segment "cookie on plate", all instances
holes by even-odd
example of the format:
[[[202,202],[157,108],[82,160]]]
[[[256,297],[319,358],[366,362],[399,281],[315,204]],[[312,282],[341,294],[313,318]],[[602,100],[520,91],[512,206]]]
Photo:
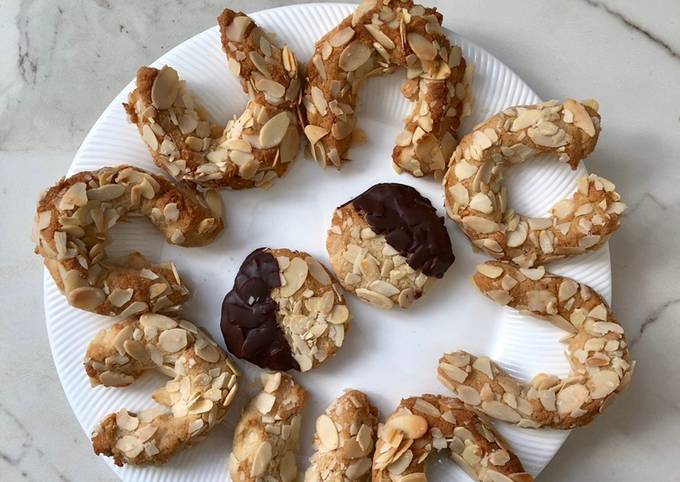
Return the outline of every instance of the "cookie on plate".
[[[221,327],[225,342],[231,353],[263,368],[286,371],[291,369],[306,371],[319,366],[333,355],[342,346],[351,316],[343,298],[341,289],[327,269],[307,253],[282,249],[261,248],[252,252],[244,261],[237,273],[233,289],[226,295],[223,302]]]
[[[339,397],[317,418],[314,445],[315,452],[310,460],[310,465],[305,474],[304,482],[343,482],[347,480],[362,482],[370,480],[371,463],[378,423],[378,411],[363,392],[356,390],[348,390]]]
[[[374,186],[335,210],[326,243],[331,263],[341,285],[361,299],[381,308],[389,309],[396,305],[405,309],[423,295],[436,279],[442,278],[454,260],[450,239],[442,217],[438,216],[432,204],[415,189],[409,186],[393,183],[382,183]]]

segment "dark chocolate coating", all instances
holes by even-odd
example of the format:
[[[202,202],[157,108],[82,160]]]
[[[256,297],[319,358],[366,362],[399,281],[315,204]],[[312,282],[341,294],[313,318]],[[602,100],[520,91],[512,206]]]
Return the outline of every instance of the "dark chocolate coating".
[[[451,242],[442,217],[438,216],[430,201],[410,186],[394,183],[381,183],[373,186],[349,202],[366,220],[374,232],[385,235],[386,241],[403,256],[407,259],[407,263],[415,270],[420,269],[425,275],[441,278],[455,259],[451,246]]]
[[[299,370],[299,365],[292,355],[290,347],[276,320],[277,304],[270,296],[272,289],[280,287],[279,266],[275,257],[263,247],[252,252],[243,262],[236,277],[233,289],[226,294],[222,306],[221,328],[224,339],[229,351],[235,356],[249,361],[263,368],[284,371],[292,369]]]

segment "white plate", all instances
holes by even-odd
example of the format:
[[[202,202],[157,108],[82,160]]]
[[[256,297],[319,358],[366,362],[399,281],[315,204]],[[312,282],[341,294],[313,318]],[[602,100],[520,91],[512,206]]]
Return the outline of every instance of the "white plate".
[[[343,350],[320,369],[296,377],[312,394],[305,418],[300,465],[304,468],[311,449],[314,419],[344,388],[353,387],[367,392],[384,415],[390,413],[402,397],[426,393],[447,393],[435,378],[436,361],[443,352],[461,349],[493,357],[514,374],[527,378],[541,370],[565,375],[569,368],[559,341],[560,330],[498,306],[476,293],[468,279],[483,256],[473,253],[469,241],[448,221],[457,261],[426,297],[408,311],[380,311],[350,297],[349,303],[355,318]],[[334,208],[375,183],[385,181],[408,183],[428,197],[443,215],[441,185],[433,181],[395,174],[389,164],[393,144],[410,104],[400,96],[399,88],[405,73],[368,81],[363,90],[359,124],[369,135],[369,143],[350,152],[354,161],[340,172],[322,169],[300,156],[287,175],[267,191],[223,192],[228,227],[215,243],[205,248],[179,248],[165,244],[151,224],[142,220],[116,226],[110,253],[118,256],[136,248],[154,260],[173,260],[193,290],[193,297],[184,307],[185,316],[207,328],[221,344],[220,305],[244,256],[259,246],[286,247],[307,251],[326,261],[325,234]],[[87,435],[103,415],[124,407],[135,411],[153,405],[149,393],[162,383],[159,376],[147,376],[131,387],[121,389],[91,388],[82,366],[83,353],[96,332],[111,325],[111,320],[71,308],[46,273],[44,286],[46,321],[55,364],[71,407]],[[222,121],[242,110],[246,102],[236,79],[229,73],[216,26],[186,41],[152,64],[157,67],[167,64],[174,66],[212,114]],[[183,481],[222,482],[228,479],[226,467],[233,429],[241,408],[255,388],[247,381],[225,423],[214,430],[204,442],[179,454],[164,467],[112,469],[125,481]],[[157,171],[135,127],[129,124],[121,105],[134,85],[130,84],[115,98],[88,134],[76,156],[68,174],[124,162]],[[466,129],[507,106],[538,101],[536,94],[504,64],[473,43],[450,32],[450,38],[462,47],[466,59],[475,65],[473,117],[465,123]],[[285,40],[305,63],[317,39],[352,11],[349,4],[307,4],[267,10],[251,15],[260,25]],[[578,173],[555,161],[536,160],[511,171],[509,185],[513,206],[531,215],[545,214],[549,205],[574,191]],[[520,429],[498,424],[529,472],[537,475],[564,442],[568,432]],[[552,270],[588,283],[609,299],[611,287],[609,253],[606,247],[596,253],[553,266]],[[429,469],[433,480],[469,480],[461,470],[441,456]],[[258,370],[240,362],[250,382]]]

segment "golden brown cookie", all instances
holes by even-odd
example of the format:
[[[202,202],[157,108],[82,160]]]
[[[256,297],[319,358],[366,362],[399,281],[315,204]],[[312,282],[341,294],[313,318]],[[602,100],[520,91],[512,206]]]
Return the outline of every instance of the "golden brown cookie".
[[[225,342],[230,352],[261,367],[276,370],[295,370],[306,371],[318,367],[339,350],[349,329],[351,316],[343,297],[341,289],[326,268],[307,253],[282,249],[261,248],[254,251],[245,259],[236,277],[233,288],[225,297],[223,302],[221,327]]]
[[[527,268],[550,261],[584,253],[599,248],[619,226],[620,218],[625,206],[612,183],[593,174],[579,179],[577,192],[572,197],[554,204],[547,218],[533,218],[517,213],[507,205],[507,194],[503,179],[505,169],[540,154],[549,154],[574,168],[594,150],[600,131],[600,119],[595,101],[580,103],[568,98],[565,102],[552,101],[535,105],[511,107],[485,121],[462,139],[450,161],[444,180],[446,210],[449,215],[461,228],[475,246],[495,258],[511,260],[523,267]]]
[[[125,106],[132,123],[136,124],[156,164],[177,179],[208,187],[240,189],[254,187],[268,187],[274,179],[283,175],[298,153],[300,129],[298,120],[301,90],[297,60],[288,47],[279,47],[273,37],[261,29],[246,14],[225,9],[218,19],[222,43],[231,72],[238,77],[249,100],[244,111],[240,116],[229,121],[226,127],[217,124],[197,101],[173,68],[166,66],[159,70],[144,66],[138,71],[136,86]]]
[[[296,454],[298,449],[301,423],[301,413],[307,401],[307,392],[288,375],[280,372],[263,373],[261,379],[263,390],[251,400],[245,409],[235,430],[232,453],[229,458],[229,473],[232,481],[245,482],[255,482],[266,480],[289,482],[296,480],[298,473]]]
[[[433,175],[441,177],[447,162],[456,145],[456,132],[463,116],[469,114],[471,98],[469,83],[473,72],[462,57],[460,48],[451,44],[442,29],[442,16],[433,8],[426,8],[409,0],[364,0],[353,13],[319,40],[308,66],[307,83],[303,100],[307,118],[305,133],[312,146],[311,150],[314,157],[322,166],[332,165],[339,169],[346,162],[356,129],[356,113],[361,85],[369,77],[390,74],[400,67],[407,68],[407,80],[402,87],[402,92],[407,99],[414,101],[414,106],[406,121],[404,130],[398,135],[393,153],[394,167],[399,172],[404,170],[416,176]]]
[[[532,482],[533,478],[525,470],[517,457],[489,424],[454,398],[431,395],[402,399],[399,406],[379,429],[372,469],[372,482],[427,482],[426,471],[426,460],[433,451],[446,450],[450,457],[468,473],[473,480],[484,482]]]
[[[370,479],[371,462],[378,423],[378,412],[365,394],[357,390],[348,390],[331,404],[322,415],[317,418],[314,445],[315,452],[310,460],[310,465],[305,474],[304,482],[343,482],[347,480],[365,482]]]
[[[396,305],[402,308],[409,308],[437,279],[442,277],[454,260],[450,239],[442,218],[438,216],[428,199],[422,196],[412,187],[400,184],[385,183],[375,185],[357,197],[335,210],[327,237],[326,244],[332,266],[342,286],[363,300],[381,308],[388,309]]]
[[[136,318],[131,318],[100,332],[89,345],[85,360],[85,369],[93,385],[103,385],[107,387],[120,387],[130,385],[147,371],[154,370],[173,378],[153,394],[154,401],[163,406],[136,412],[124,409],[106,416],[93,431],[92,440],[95,453],[113,457],[116,466],[162,464],[179,451],[203,439],[208,432],[223,419],[238,389],[238,371],[221,348],[203,331],[190,322],[157,314],[148,313]]]
[[[133,215],[144,215],[162,232],[168,242],[182,246],[203,246],[213,241],[223,228],[221,213],[221,201],[217,193],[210,191],[204,196],[182,185],[175,185],[164,178],[138,168],[123,165],[78,173],[57,183],[43,194],[38,202],[33,233],[37,254],[41,255],[56,284],[74,307],[108,316],[120,315],[129,316],[148,311],[154,312],[175,310],[189,296],[189,290],[180,278],[173,263],[150,264],[140,253],[132,253],[125,264],[116,264],[107,257],[108,231],[120,220]]]
[[[569,332],[563,340],[567,346],[566,352],[572,369],[568,377],[563,379],[553,375],[540,373],[527,383],[520,382],[486,357],[477,357],[462,351],[446,354],[439,362],[438,375],[443,384],[453,390],[468,407],[492,417],[525,427],[547,427],[561,429],[570,429],[590,423],[629,384],[635,364],[630,358],[623,328],[616,320],[604,299],[589,287],[571,279],[546,273],[543,267],[532,269],[519,269],[510,263],[494,261],[479,265],[472,281],[482,293],[502,305],[509,306],[538,318],[544,319]]]

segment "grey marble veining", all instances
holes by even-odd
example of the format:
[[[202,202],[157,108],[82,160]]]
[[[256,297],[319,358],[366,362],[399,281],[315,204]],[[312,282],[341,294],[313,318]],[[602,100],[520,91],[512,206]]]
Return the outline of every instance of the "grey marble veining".
[[[604,128],[598,147],[587,163],[591,170],[614,181],[630,207],[621,230],[611,239],[614,309],[627,332],[638,367],[632,387],[592,426],[575,432],[538,480],[547,481],[638,480],[678,480],[680,461],[675,453],[680,425],[680,376],[676,361],[680,331],[680,188],[680,3],[672,0],[488,1],[456,0],[434,2],[444,14],[445,25],[477,42],[503,60],[545,98],[596,98],[600,101]],[[248,12],[292,2],[274,0],[179,2],[151,0],[145,2],[6,0],[0,4],[0,165],[4,168],[0,181],[0,254],[0,336],[3,342],[0,352],[0,481],[115,481],[105,464],[92,455],[90,445],[68,406],[53,367],[42,316],[42,270],[28,239],[37,193],[65,172],[75,151],[95,119],[139,68],[190,36],[214,25],[214,18],[225,5]]]

